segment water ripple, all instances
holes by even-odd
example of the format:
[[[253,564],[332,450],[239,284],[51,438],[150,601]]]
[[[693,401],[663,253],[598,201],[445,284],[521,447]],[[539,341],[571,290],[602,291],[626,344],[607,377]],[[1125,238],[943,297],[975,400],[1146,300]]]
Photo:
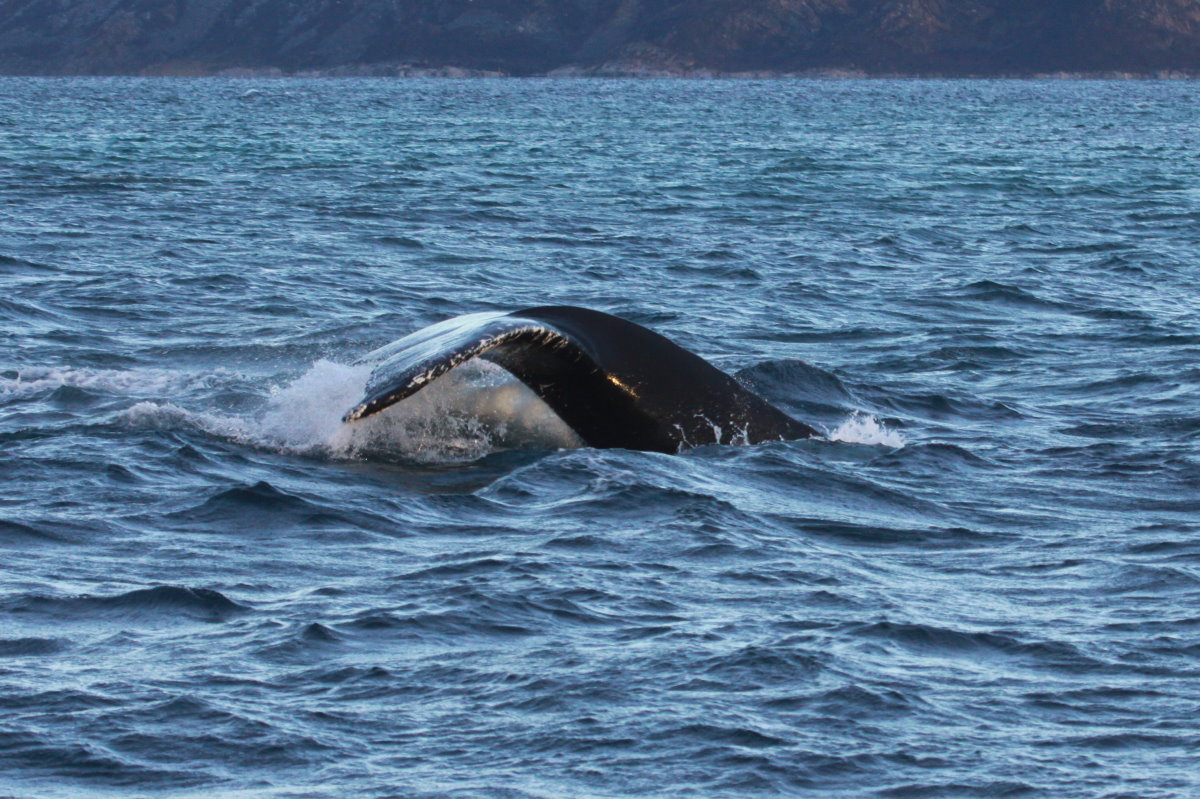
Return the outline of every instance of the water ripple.
[[[415,797],[682,796],[1193,796],[1200,790],[1195,766],[1200,569],[1196,395],[1200,324],[1195,285],[1198,96],[1186,82],[1024,81],[193,80],[4,78],[0,99],[0,552],[0,795],[61,797],[130,795]],[[515,415],[514,381],[485,367],[465,371],[389,417],[350,430],[339,421],[368,378],[360,354],[454,314],[547,304],[585,304],[664,332],[824,433],[816,440],[695,449],[681,455],[591,450],[540,415]]]

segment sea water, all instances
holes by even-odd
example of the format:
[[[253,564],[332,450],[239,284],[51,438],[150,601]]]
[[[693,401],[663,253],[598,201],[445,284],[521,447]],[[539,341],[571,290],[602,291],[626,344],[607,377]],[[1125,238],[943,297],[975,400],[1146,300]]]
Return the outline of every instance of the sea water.
[[[18,797],[1196,796],[1200,791],[1200,99],[1194,82],[823,80],[331,80],[1,79],[0,84],[0,795]],[[423,326],[461,313],[572,303],[617,314],[670,336],[822,432],[815,440],[701,448],[676,455],[585,448],[502,372],[461,373],[367,425],[340,423],[369,377],[357,356]]]

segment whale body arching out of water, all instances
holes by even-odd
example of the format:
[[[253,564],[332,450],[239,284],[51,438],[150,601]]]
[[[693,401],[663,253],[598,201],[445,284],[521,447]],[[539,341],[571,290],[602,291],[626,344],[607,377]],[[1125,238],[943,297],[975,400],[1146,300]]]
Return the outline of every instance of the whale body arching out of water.
[[[375,365],[361,400],[342,417],[347,423],[369,417],[414,394],[451,369],[475,358],[498,364],[528,386],[589,446],[675,453],[692,446],[799,439],[818,435],[815,429],[787,415],[708,362],[649,329],[607,313],[571,306],[543,306],[509,313],[487,312],[456,317],[424,328],[364,356],[359,362]]]

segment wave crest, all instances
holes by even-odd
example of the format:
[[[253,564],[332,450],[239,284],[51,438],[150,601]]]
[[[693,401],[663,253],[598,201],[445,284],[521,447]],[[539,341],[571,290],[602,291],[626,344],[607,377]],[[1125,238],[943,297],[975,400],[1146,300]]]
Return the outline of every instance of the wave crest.
[[[855,412],[829,434],[829,440],[840,442],[903,448],[907,442],[903,434],[898,431],[887,428],[874,416]]]

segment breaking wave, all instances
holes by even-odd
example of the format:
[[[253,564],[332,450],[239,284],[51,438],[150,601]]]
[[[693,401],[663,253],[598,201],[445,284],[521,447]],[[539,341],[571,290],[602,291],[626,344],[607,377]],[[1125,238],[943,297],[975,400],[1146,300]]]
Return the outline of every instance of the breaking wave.
[[[855,412],[829,434],[830,441],[902,448],[907,443],[903,434],[898,431],[887,428],[875,416]]]

